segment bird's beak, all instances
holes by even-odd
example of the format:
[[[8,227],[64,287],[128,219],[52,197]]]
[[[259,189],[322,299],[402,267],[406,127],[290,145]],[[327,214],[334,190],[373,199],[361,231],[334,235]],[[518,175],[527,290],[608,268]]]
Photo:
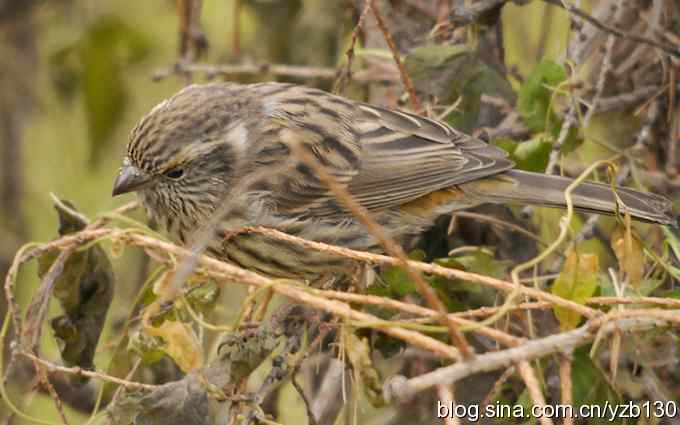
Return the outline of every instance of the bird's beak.
[[[138,190],[150,182],[150,178],[144,173],[137,168],[131,165],[125,165],[120,169],[119,174],[114,183],[112,194],[114,196],[127,193]]]

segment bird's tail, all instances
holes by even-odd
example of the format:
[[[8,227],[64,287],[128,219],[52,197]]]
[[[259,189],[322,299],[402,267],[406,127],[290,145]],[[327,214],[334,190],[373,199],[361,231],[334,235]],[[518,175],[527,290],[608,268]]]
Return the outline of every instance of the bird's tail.
[[[459,186],[466,194],[474,196],[482,202],[504,202],[566,208],[565,191],[574,179],[559,176],[515,170],[510,170],[495,176],[465,183]],[[622,213],[627,212],[636,220],[674,226],[678,225],[677,218],[674,217],[670,200],[662,196],[616,186],[615,191],[621,201],[619,209]],[[575,209],[579,211],[610,215],[616,214],[617,201],[610,185],[592,182],[584,182],[573,190],[571,198]]]

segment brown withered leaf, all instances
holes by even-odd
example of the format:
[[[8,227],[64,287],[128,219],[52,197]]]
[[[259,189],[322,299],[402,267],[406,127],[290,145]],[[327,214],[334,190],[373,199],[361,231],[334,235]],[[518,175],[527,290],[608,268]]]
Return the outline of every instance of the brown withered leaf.
[[[40,298],[44,306],[51,295],[57,298],[65,314],[50,321],[54,333],[60,344],[61,357],[67,365],[88,368],[93,368],[93,359],[112,299],[115,278],[112,266],[106,253],[100,246],[94,245],[86,250],[62,252],[61,254],[46,255],[39,259],[39,274],[43,279],[43,287]],[[59,200],[54,196],[54,204],[59,216],[59,235],[65,235],[84,229],[88,222],[86,218],[76,211],[71,202]],[[39,314],[32,319],[39,319],[43,316]],[[29,315],[36,310],[29,308]]]
[[[166,320],[160,326],[145,326],[145,330],[149,335],[162,338],[165,344],[161,349],[176,362],[182,371],[189,372],[198,369],[203,366],[203,350],[198,338],[192,329],[186,324],[179,321]]]
[[[610,242],[619,264],[619,268],[624,274],[632,285],[637,288],[639,285],[644,275],[644,259],[643,246],[640,240],[632,233],[630,222],[630,215],[625,215],[625,226],[618,226],[612,234]]]
[[[354,370],[358,372],[358,377],[361,381],[363,385],[365,395],[373,407],[380,407],[385,405],[386,403],[382,393],[382,382],[371,357],[371,352],[370,345],[367,339],[358,337],[356,334],[348,332],[348,343],[345,345],[348,356]]]

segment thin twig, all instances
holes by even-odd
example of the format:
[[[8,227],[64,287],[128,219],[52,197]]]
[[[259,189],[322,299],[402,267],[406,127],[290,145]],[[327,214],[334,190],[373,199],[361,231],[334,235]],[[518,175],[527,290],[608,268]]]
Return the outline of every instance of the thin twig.
[[[352,65],[354,57],[354,49],[359,33],[363,27],[363,24],[366,17],[371,8],[369,0],[365,0],[364,7],[356,25],[352,32],[349,46],[345,53],[347,57],[346,65],[338,72],[336,72],[337,78],[335,82],[333,92],[337,94],[343,94],[348,83],[352,78]]]
[[[612,70],[612,57],[614,45],[616,40],[615,36],[610,34],[606,41],[605,52],[603,57],[599,74],[596,84],[596,91],[591,102],[591,107],[587,112],[583,121],[583,128],[587,127],[595,111],[596,111],[604,89],[606,80],[608,75]],[[612,3],[612,7],[617,7],[613,17],[613,22],[618,23],[621,17],[623,8],[623,0],[613,0],[617,3]]]
[[[38,346],[40,339],[43,322],[47,313],[50,298],[54,289],[55,282],[63,272],[65,264],[72,254],[73,250],[62,250],[50,267],[42,280],[41,285],[37,292],[27,310],[25,327],[22,331],[22,347],[36,353],[38,352]]]
[[[176,74],[204,73],[208,77],[237,75],[264,74],[279,76],[303,78],[318,78],[328,80],[332,80],[338,77],[338,70],[334,68],[289,65],[283,64],[269,64],[265,63],[257,64],[246,63],[236,64],[223,64],[219,65],[196,63],[179,63],[174,66],[156,71],[152,77],[154,81],[159,81]],[[391,73],[377,72],[368,69],[354,72],[352,76],[352,80],[362,83],[377,83],[394,82],[399,79]]]
[[[561,403],[564,405],[573,405],[573,388],[571,375],[572,371],[572,363],[571,352],[569,351],[559,357],[559,371],[561,395]],[[573,425],[573,418],[569,415],[565,415],[563,419],[563,425]]]
[[[563,8],[572,14],[581,18],[599,29],[619,37],[629,39],[636,42],[646,44],[657,48],[669,55],[680,58],[680,49],[664,42],[660,42],[634,33],[628,32],[612,26],[600,21],[579,8],[561,0],[544,0],[546,2]]]
[[[413,83],[407,71],[406,70],[397,47],[386,23],[380,12],[375,0],[366,0],[370,2],[372,11],[378,25],[386,41],[399,70],[402,82],[409,95],[409,100],[411,105],[411,109],[416,112],[420,110],[420,106]]]
[[[534,405],[543,407],[546,406],[546,401],[540,388],[538,380],[532,367],[528,360],[523,360],[518,363],[517,368],[518,371],[525,383],[530,396]],[[542,425],[552,425],[553,423],[549,416],[544,415],[540,415],[538,419]]]
[[[504,221],[494,217],[488,215],[465,211],[459,211],[454,213],[456,216],[461,217],[468,218],[484,222],[487,222],[493,225],[500,227],[504,227],[521,234],[535,241],[541,245],[545,246],[547,244],[534,234],[523,228],[515,224]]]
[[[507,368],[495,382],[492,388],[482,402],[482,406],[485,406],[491,403],[501,391],[504,385],[516,372],[516,368],[513,366]]]
[[[64,367],[50,362],[25,351],[18,351],[19,354],[27,358],[44,366],[49,372],[60,372],[77,376],[92,378],[124,386],[126,388],[134,390],[140,390],[151,391],[157,389],[157,385],[144,384],[119,378],[100,372],[87,370],[77,367]]]
[[[45,388],[52,399],[62,421],[66,425],[70,425],[65,413],[63,402],[59,396],[56,390],[50,381],[45,369],[43,365],[39,362],[34,359],[32,360],[36,374],[41,385]]]
[[[595,319],[574,330],[533,340],[528,341],[518,347],[478,355],[472,359],[459,362],[407,380],[400,385],[399,391],[390,393],[400,398],[408,399],[417,393],[441,384],[447,384],[454,383],[468,376],[483,372],[487,372],[508,367],[523,361],[529,361],[584,345],[595,338],[596,330],[600,329],[604,335],[610,335],[615,329],[624,332],[634,332],[652,329],[672,323],[680,324],[680,316],[664,315],[664,317],[639,315],[639,317],[621,317],[608,321],[601,319]]]
[[[444,405],[449,406],[454,406],[456,403],[455,398],[454,389],[452,385],[437,385],[437,392],[439,399]],[[455,415],[447,415],[444,419],[444,425],[460,425],[461,423],[459,418]]]

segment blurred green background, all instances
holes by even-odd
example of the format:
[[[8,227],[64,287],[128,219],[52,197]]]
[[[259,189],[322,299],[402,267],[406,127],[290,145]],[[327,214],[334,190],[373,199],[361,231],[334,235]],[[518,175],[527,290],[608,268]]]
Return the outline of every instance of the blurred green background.
[[[170,66],[177,61],[179,23],[175,0],[57,0],[48,2],[33,2],[22,11],[0,16],[0,81],[5,114],[18,115],[22,132],[19,138],[22,154],[19,162],[11,165],[20,172],[20,203],[2,206],[4,213],[0,225],[4,238],[1,254],[6,257],[22,243],[29,241],[46,241],[56,236],[57,223],[49,193],[71,201],[91,219],[132,199],[130,195],[115,199],[111,197],[112,184],[122,159],[129,132],[138,120],[156,104],[186,84],[187,80],[177,75],[154,82],[151,77],[159,70]],[[334,67],[344,63],[344,54],[355,20],[348,2],[339,0],[265,1],[243,1],[238,18],[240,26],[240,60]],[[502,13],[507,68],[515,68],[519,77],[526,77],[542,58],[561,58],[568,39],[568,20],[566,12],[539,2],[520,7],[508,4]],[[205,0],[201,20],[210,48],[200,61],[208,63],[234,62],[234,0]],[[118,280],[108,324],[124,318],[139,285],[139,256],[127,251],[123,258],[114,260]],[[22,268],[18,285],[18,300],[24,307],[38,284],[35,264]],[[24,408],[37,417],[57,419],[52,401],[40,394]],[[617,132],[631,135],[638,127],[637,120],[628,120],[623,129],[603,126],[596,120],[590,130],[602,140]],[[58,358],[55,342],[46,328],[43,347],[47,358]],[[601,148],[588,143],[578,154],[590,159],[605,154]],[[291,396],[291,415],[301,414],[300,400]],[[101,352],[94,360],[98,366],[107,365],[107,352]],[[72,412],[74,424],[82,422],[86,417]],[[22,216],[21,227],[12,222],[10,215]],[[229,298],[236,306],[243,297],[231,294]],[[248,77],[252,81],[272,78],[264,75]],[[225,302],[219,306],[227,313],[231,306]],[[514,89],[519,87],[518,79],[510,79]],[[201,82],[203,77],[197,74],[192,81]],[[17,33],[22,34],[20,43],[15,42]],[[585,9],[591,7],[590,2],[582,2]],[[0,2],[9,11],[13,6]],[[16,418],[13,423],[27,423]]]

